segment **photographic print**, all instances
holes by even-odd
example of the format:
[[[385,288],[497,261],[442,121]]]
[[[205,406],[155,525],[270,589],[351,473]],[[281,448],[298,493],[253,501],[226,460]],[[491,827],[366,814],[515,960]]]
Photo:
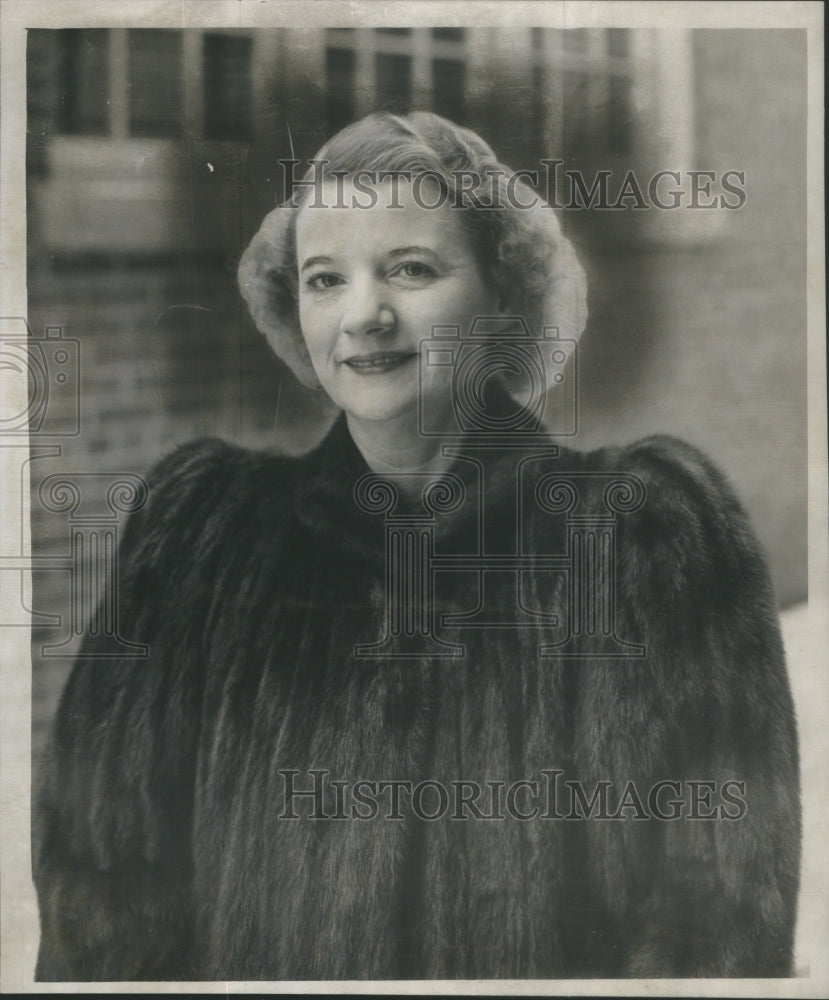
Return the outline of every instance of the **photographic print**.
[[[3,990],[374,991],[599,993],[820,996],[825,988],[829,910],[825,853],[827,512],[822,133],[823,11],[817,4],[299,3],[2,3],[2,518]]]

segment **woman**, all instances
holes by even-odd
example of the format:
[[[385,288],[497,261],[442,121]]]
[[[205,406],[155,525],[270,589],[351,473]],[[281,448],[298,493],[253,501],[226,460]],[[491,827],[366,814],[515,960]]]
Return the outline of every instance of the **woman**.
[[[561,345],[578,337],[586,319],[583,274],[554,217],[476,135],[435,116],[374,114],[332,138],[289,203],[268,215],[240,264],[240,286],[258,326],[300,379],[319,388],[343,411],[322,444],[301,459],[248,451],[210,439],[182,448],[153,470],[149,503],[133,516],[123,543],[122,635],[150,644],[147,661],[96,660],[101,640],[88,636],[61,703],[39,811],[35,867],[43,930],[37,977],[69,980],[776,976],[790,973],[799,863],[798,757],[792,706],[768,576],[744,515],[720,474],[690,446],[665,437],[579,455],[544,433],[537,417],[562,388]]]

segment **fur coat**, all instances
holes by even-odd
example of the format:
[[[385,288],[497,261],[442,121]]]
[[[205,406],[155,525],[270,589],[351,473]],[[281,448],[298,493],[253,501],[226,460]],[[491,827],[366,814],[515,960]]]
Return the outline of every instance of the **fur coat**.
[[[463,656],[363,657],[356,650],[382,640],[387,628],[387,522],[355,502],[355,484],[368,470],[341,417],[317,449],[296,459],[205,440],[181,448],[154,469],[149,502],[128,524],[120,554],[120,634],[150,646],[148,659],[99,659],[105,638],[87,636],[61,702],[35,818],[35,876],[41,916],[40,980],[207,980],[779,976],[790,974],[800,852],[798,755],[793,710],[773,598],[762,556],[728,484],[694,448],[664,436],[586,454],[567,451],[526,465],[517,502],[513,462],[492,456],[483,496],[475,466],[456,463],[466,501],[431,518],[432,552],[459,558],[435,576],[434,601],[442,615],[478,609],[479,629],[442,617],[441,641],[463,645]],[[571,635],[564,655],[541,656],[538,649],[561,642],[574,594],[566,572],[547,565],[483,577],[461,556],[480,552],[480,510],[485,503],[491,552],[520,548],[540,556],[566,553],[574,516],[535,501],[550,470],[579,478],[579,516],[602,516],[606,476],[623,471],[642,484],[645,502],[616,517],[612,570],[614,633],[644,656],[605,656],[599,628]],[[501,619],[518,582],[522,607],[541,627],[508,627]],[[607,579],[587,580],[585,600]]]

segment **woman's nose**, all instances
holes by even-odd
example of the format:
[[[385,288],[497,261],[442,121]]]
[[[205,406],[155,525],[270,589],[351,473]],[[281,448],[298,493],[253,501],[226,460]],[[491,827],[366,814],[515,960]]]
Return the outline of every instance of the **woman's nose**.
[[[381,283],[370,279],[354,279],[351,283],[346,294],[345,305],[341,321],[341,329],[344,333],[354,336],[380,334],[390,331],[395,325],[395,314],[384,294],[385,288]]]

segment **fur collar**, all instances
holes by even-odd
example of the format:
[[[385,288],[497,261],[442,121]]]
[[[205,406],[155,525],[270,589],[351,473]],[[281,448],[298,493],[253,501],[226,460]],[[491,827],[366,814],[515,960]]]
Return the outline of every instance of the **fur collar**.
[[[424,517],[432,523],[435,547],[447,552],[470,553],[477,551],[480,508],[485,503],[489,522],[506,521],[504,530],[512,530],[516,488],[514,458],[509,452],[491,452],[485,456],[486,476],[483,497],[480,471],[472,461],[456,459],[449,471],[450,489],[459,490],[462,500],[450,510],[443,509],[441,490],[431,511],[419,497],[409,498],[400,493],[389,511],[380,503],[375,513],[366,509],[367,504],[358,502],[356,492],[361,479],[372,472],[349,433],[345,414],[341,413],[321,443],[300,460],[294,495],[296,517],[314,534],[348,554],[358,556],[379,568],[385,559],[385,520],[393,518]],[[543,441],[549,446],[544,467],[572,465],[578,454],[555,446],[551,438]]]

